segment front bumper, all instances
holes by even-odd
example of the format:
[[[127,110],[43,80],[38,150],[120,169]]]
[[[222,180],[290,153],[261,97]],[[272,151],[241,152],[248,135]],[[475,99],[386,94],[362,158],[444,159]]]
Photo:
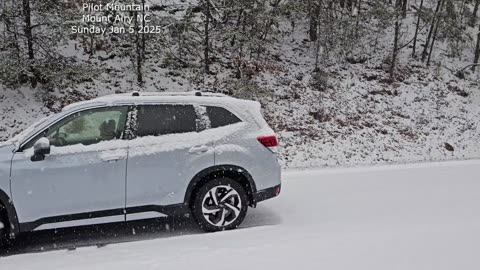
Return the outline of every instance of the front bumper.
[[[281,191],[281,184],[262,190],[256,192],[252,194],[253,203],[255,204],[262,201],[275,197],[279,195]]]

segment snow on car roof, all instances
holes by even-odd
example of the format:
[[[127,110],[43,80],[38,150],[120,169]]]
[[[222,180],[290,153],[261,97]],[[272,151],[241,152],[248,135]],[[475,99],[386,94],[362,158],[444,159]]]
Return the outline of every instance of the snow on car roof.
[[[97,105],[105,105],[112,104],[110,105],[132,103],[155,102],[165,101],[170,102],[195,102],[204,101],[216,103],[230,103],[234,100],[238,101],[248,101],[234,98],[223,94],[204,92],[134,92],[132,93],[127,93],[115,94],[103,96],[90,100],[78,102],[65,106],[61,111],[67,111],[88,106]],[[230,99],[230,102],[226,101]]]
[[[235,98],[227,95],[215,93],[201,92],[134,92],[132,93],[127,93],[108,95],[96,98],[91,100],[74,103],[63,108],[62,112],[67,112],[73,110],[86,108],[94,106],[110,106],[132,104],[171,103],[187,103],[209,104],[214,105],[225,106],[244,117],[252,120],[258,124],[261,128],[269,129],[268,125],[263,118],[261,114],[261,104],[256,101]]]

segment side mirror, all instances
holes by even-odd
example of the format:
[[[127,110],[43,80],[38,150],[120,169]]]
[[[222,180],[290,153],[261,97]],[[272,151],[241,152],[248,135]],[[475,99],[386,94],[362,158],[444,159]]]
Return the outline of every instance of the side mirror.
[[[45,159],[45,155],[50,154],[50,142],[47,138],[43,137],[36,141],[33,147],[34,153],[32,157],[31,158],[32,161],[40,161]]]

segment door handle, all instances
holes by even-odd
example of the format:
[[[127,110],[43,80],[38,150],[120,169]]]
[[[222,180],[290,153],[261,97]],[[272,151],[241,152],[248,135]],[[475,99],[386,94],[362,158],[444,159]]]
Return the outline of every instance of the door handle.
[[[118,161],[123,158],[118,157],[111,157],[109,158],[102,158],[102,161],[112,163],[118,162]]]
[[[205,145],[200,145],[202,146],[197,146],[190,148],[188,152],[191,153],[202,153],[206,152],[210,149],[209,147]]]
[[[123,160],[127,158],[127,155],[126,151],[107,151],[100,154],[99,157],[102,161],[112,163],[116,162],[120,160]]]

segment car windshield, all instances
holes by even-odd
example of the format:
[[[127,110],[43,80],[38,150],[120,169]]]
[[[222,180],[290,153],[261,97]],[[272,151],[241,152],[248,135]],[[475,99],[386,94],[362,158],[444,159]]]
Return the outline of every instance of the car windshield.
[[[18,144],[24,140],[30,135],[35,132],[38,127],[47,122],[47,120],[53,119],[55,116],[59,116],[56,114],[52,114],[48,116],[43,118],[42,118],[25,129],[10,139],[0,144],[1,145],[14,144],[18,146]]]

